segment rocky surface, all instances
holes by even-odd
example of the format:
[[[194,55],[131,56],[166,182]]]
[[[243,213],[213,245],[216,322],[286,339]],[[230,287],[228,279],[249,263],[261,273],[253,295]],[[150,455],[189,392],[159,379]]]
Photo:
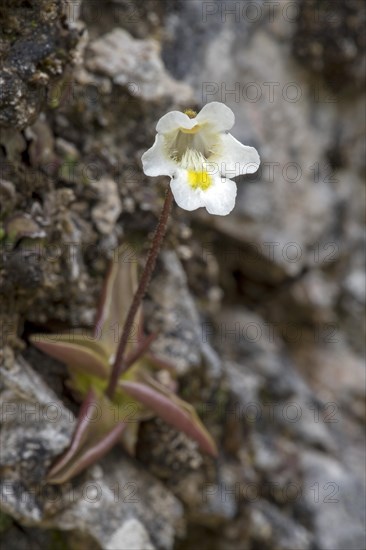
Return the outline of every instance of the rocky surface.
[[[74,425],[74,416],[24,360],[1,372],[7,389],[2,395],[1,467],[3,474],[1,485],[2,509],[24,525],[69,530],[84,533],[102,548],[113,549],[125,548],[155,548],[148,533],[159,548],[171,548],[176,533],[182,529],[182,505],[161,483],[119,453],[110,456],[93,468],[89,477],[76,484],[65,484],[60,488],[44,484],[44,477],[53,459],[65,449],[69,442]]]
[[[1,15],[0,53],[1,69],[0,77],[1,89],[1,102],[0,125],[14,128],[24,128],[34,121],[45,103],[51,105],[56,101],[52,94],[58,81],[69,65],[73,63],[77,56],[76,46],[82,31],[81,25],[77,25],[78,2],[74,2],[71,10],[70,2],[64,1],[37,0],[30,2],[17,1],[5,2]]]
[[[0,48],[2,92],[0,98],[0,204],[1,442],[0,473],[2,492],[0,531],[8,549],[59,548],[251,550],[362,550],[365,546],[365,436],[364,308],[365,304],[364,242],[364,95],[362,88],[365,6],[360,2],[199,2],[105,2],[41,1],[4,3]],[[195,444],[157,419],[141,426],[136,460],[128,458],[118,448],[71,483],[56,488],[42,481],[53,459],[68,445],[78,407],[65,386],[66,368],[29,346],[28,336],[37,331],[91,326],[108,261],[119,242],[135,243],[142,261],[161,206],[166,179],[148,179],[142,174],[140,156],[152,143],[156,121],[168,110],[195,107],[212,100],[225,101],[236,113],[235,137],[258,148],[263,162],[258,174],[240,180],[238,200],[232,215],[222,218],[174,209],[163,253],[145,303],[146,330],[159,332],[154,351],[175,361],[180,394],[194,405],[221,450],[217,462],[199,453]]]

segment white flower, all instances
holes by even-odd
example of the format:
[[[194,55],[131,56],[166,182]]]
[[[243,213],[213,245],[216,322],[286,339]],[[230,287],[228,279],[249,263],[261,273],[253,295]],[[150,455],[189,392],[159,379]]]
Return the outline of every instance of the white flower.
[[[181,208],[191,211],[204,206],[210,214],[228,215],[234,207],[237,190],[236,183],[228,178],[256,172],[261,161],[255,148],[243,145],[228,132],[234,124],[235,118],[231,109],[219,102],[213,102],[204,106],[198,114],[190,110],[183,112],[175,111],[169,112],[160,119],[156,127],[157,133],[154,145],[142,155],[143,172],[149,176],[167,175],[171,177],[171,189],[176,202]]]

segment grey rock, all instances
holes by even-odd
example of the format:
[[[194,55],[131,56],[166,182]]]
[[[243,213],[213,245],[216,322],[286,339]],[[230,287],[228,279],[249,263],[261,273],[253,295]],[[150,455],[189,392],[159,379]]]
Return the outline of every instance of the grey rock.
[[[258,544],[263,544],[278,547],[284,550],[311,550],[313,543],[313,538],[308,530],[293,521],[269,503],[264,501],[259,501],[252,505],[250,511],[251,528],[254,541]]]
[[[107,235],[111,233],[122,210],[121,202],[119,197],[117,184],[114,180],[104,177],[95,184],[94,187],[98,192],[100,196],[100,200],[96,206],[92,209],[92,217],[99,231],[103,234]]]
[[[52,2],[48,0],[38,0],[27,6],[18,3],[4,6],[4,11],[2,15],[1,53],[2,67],[0,74],[1,92],[0,107],[0,125],[13,128],[23,128],[33,122],[40,111],[47,101],[47,97],[56,81],[63,73],[67,64],[73,61],[79,38],[79,30],[77,26],[77,19],[64,17],[69,3],[63,0]]]
[[[139,97],[149,101],[162,99],[166,94],[175,96],[176,101],[184,103],[192,101],[192,92],[189,86],[175,81],[167,72],[161,60],[159,44],[154,39],[141,40],[135,39],[126,31],[122,29],[114,29],[113,31],[91,43],[89,49],[91,54],[87,63],[87,67],[94,72],[100,73],[111,78],[115,84],[126,87],[132,96]]]
[[[42,493],[45,475],[52,461],[68,446],[74,425],[74,418],[71,412],[66,409],[62,403],[25,361],[21,359],[12,366],[2,367],[1,372],[6,388],[1,392],[2,415],[1,422],[2,426],[1,435],[1,465],[5,474],[1,477],[2,495],[2,505],[7,512],[20,521],[27,523],[36,523],[41,521],[43,514],[43,508],[39,497]]]
[[[108,455],[100,464],[101,476],[94,479],[90,478],[65,497],[67,502],[68,498],[71,505],[56,516],[44,519],[44,525],[48,527],[56,527],[62,530],[71,529],[81,532],[86,532],[104,548],[112,548],[111,544],[115,544],[121,537],[121,533],[128,534],[131,547],[138,546],[143,539],[150,545],[150,538],[152,545],[165,550],[172,548],[175,536],[182,534],[183,525],[181,504],[163,485],[120,453]],[[131,524],[138,528],[131,530]]]
[[[301,458],[304,472],[304,499],[309,507],[314,511],[315,534],[319,547],[325,550],[340,550],[346,548],[352,550],[363,548],[366,540],[365,527],[365,502],[363,497],[365,489],[364,481],[360,483],[360,479],[356,477],[337,461],[319,453],[311,452],[304,452]],[[347,529],[343,528],[347,524]]]
[[[220,374],[221,367],[217,357],[205,338],[203,334],[198,311],[194,302],[188,290],[186,276],[181,264],[174,251],[166,251],[161,256],[162,269],[153,280],[149,292],[153,302],[146,307],[151,316],[148,324],[150,331],[160,333],[164,336],[155,341],[152,348],[155,352],[174,362],[177,372],[181,375],[190,371],[200,363],[202,354],[205,358],[206,365],[212,376],[217,378]]]
[[[19,360],[12,369],[2,369],[2,375],[8,389],[2,392],[1,466],[3,473],[1,480],[1,508],[24,525],[55,528],[83,533],[95,541],[103,548],[115,548],[122,535],[127,537],[132,547],[140,548],[142,541],[146,541],[146,547],[168,549],[172,547],[175,536],[182,531],[182,505],[163,485],[139,468],[120,451],[104,459],[98,468],[91,469],[85,479],[73,485],[67,484],[59,489],[46,485],[44,479],[51,462],[57,456],[68,446],[74,425],[74,415],[67,409],[24,360]]]
[[[155,547],[152,545],[149,537],[143,525],[135,519],[131,519],[126,521],[118,531],[116,531],[105,547],[108,550],[140,550],[142,547],[145,550],[154,550]]]
[[[15,203],[15,190],[14,185],[10,182],[6,180],[0,179],[0,197],[2,205],[1,207],[4,212],[13,208]]]
[[[327,9],[311,0],[301,5],[293,45],[295,55],[308,69],[323,76],[334,90],[339,90],[352,83],[357,86],[361,85],[360,78],[364,48],[364,43],[362,39],[362,26],[366,18],[364,7],[356,0],[345,3],[334,3]],[[342,40],[338,39],[342,35]]]

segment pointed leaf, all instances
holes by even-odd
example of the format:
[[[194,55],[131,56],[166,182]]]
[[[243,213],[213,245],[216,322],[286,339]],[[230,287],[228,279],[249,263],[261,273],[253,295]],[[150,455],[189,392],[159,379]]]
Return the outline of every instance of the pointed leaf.
[[[217,450],[214,441],[201,422],[192,406],[180,399],[174,394],[156,382],[154,383],[154,387],[143,383],[127,381],[120,381],[119,386],[127,393],[151,409],[166,422],[198,442],[202,449],[213,456],[217,456]]]
[[[137,262],[132,253],[127,254],[126,247],[121,247],[110,266],[103,289],[97,313],[94,336],[99,339],[108,351],[108,354],[114,356],[133,297],[138,285],[137,274]],[[137,342],[142,321],[140,308],[136,316],[134,324],[130,336],[131,341]]]
[[[151,365],[153,367],[156,369],[163,369],[167,370],[172,374],[176,375],[177,374],[177,370],[174,364],[165,359],[163,359],[154,353],[150,351],[149,351],[144,355],[144,359],[148,361]]]
[[[67,450],[58,460],[51,469],[47,478],[48,483],[59,484],[67,481],[104,456],[121,438],[121,436],[126,427],[126,423],[122,422],[117,422],[113,415],[113,408],[111,403],[102,395],[97,395],[95,391],[90,390],[81,408],[80,413],[70,446]],[[95,419],[95,412],[98,413]]]
[[[96,395],[91,388],[80,409],[78,418],[75,430],[73,434],[70,446],[48,473],[48,477],[52,478],[56,474],[68,463],[85,441],[87,437],[87,431],[90,424],[91,418],[89,414],[92,405],[96,405]]]
[[[51,473],[47,479],[48,483],[53,484],[60,484],[70,480],[89,466],[93,464],[103,457],[119,440],[127,424],[119,423],[103,437],[96,442],[90,445],[86,444],[81,452],[62,469],[55,474],[51,475]]]
[[[74,396],[76,401],[81,402],[87,394],[91,388],[99,392],[103,392],[107,386],[108,380],[105,378],[98,377],[85,372],[80,370],[76,368],[69,368],[69,378],[65,381],[65,385],[70,389]]]
[[[136,451],[136,447],[138,436],[139,426],[140,426],[139,422],[129,422],[126,427],[121,436],[120,441],[124,448],[130,456],[135,456]]]
[[[125,367],[124,372],[126,372],[140,357],[146,353],[152,343],[156,338],[158,334],[151,334],[148,336],[144,337],[143,336],[139,342],[126,358],[125,361]]]
[[[31,342],[38,348],[45,353],[65,363],[70,367],[74,367],[96,376],[103,378],[107,378],[110,370],[107,356],[104,349],[95,342],[91,341],[85,337],[68,334],[35,334],[30,337]]]

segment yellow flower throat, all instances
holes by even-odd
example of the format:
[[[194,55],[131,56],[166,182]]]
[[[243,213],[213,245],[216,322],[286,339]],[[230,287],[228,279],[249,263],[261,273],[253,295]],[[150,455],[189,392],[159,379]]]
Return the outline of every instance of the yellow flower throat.
[[[188,170],[188,181],[190,185],[193,189],[200,189],[206,191],[212,184],[212,179],[210,175],[205,171],[198,171]]]
[[[210,188],[213,182],[212,178],[204,168],[205,162],[206,160],[202,151],[196,149],[192,140],[188,141],[186,137],[182,141],[182,136],[179,143],[181,147],[185,149],[181,157],[181,166],[187,170],[188,182],[191,188],[195,190],[198,189],[205,191]],[[202,129],[202,125],[196,124],[193,128],[189,129],[181,127],[179,129],[179,135],[194,135],[199,133]],[[197,113],[190,109],[186,109],[185,114],[191,119],[195,118]]]

